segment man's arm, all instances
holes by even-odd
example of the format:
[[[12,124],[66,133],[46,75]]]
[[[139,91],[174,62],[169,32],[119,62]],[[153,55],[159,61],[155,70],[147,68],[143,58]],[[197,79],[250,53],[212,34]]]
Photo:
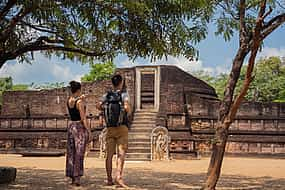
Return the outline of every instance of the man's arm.
[[[107,97],[107,96],[105,93],[96,105],[96,108],[101,111],[105,110],[104,109],[104,107],[103,106],[106,101]]]

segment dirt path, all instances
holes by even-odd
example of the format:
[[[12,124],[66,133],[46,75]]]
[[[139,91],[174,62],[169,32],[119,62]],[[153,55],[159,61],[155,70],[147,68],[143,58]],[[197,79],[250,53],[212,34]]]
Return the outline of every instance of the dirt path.
[[[151,189],[180,190],[191,189],[195,190],[200,188],[203,183],[209,160],[207,157],[200,160],[178,160],[159,162],[142,162],[138,163],[130,162],[126,163],[125,180],[133,189],[140,189],[144,190]],[[222,172],[223,174],[217,188],[219,190],[276,190],[285,190],[285,159],[268,159],[246,158],[229,158],[225,158]],[[50,157],[23,157],[15,155],[0,155],[0,166],[12,166],[18,168],[18,173],[16,181],[12,184],[8,185],[0,185],[0,189],[19,190],[27,189],[28,190],[44,190],[49,189],[68,190],[73,188],[69,185],[69,180],[64,177],[65,157],[58,157],[54,158]],[[87,158],[85,166],[85,175],[82,180],[83,187],[73,189],[99,190],[104,189],[120,189],[115,187],[105,187],[104,182],[105,178],[104,161],[94,158]]]

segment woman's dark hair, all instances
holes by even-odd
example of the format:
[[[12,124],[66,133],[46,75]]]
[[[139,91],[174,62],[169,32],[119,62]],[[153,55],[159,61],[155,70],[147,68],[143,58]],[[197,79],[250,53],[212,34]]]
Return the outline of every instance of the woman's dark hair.
[[[113,76],[111,80],[112,80],[112,83],[114,87],[116,87],[120,85],[123,79],[121,75],[119,74],[117,74]]]
[[[76,81],[72,81],[68,84],[70,85],[71,92],[74,93],[81,89],[81,83]]]

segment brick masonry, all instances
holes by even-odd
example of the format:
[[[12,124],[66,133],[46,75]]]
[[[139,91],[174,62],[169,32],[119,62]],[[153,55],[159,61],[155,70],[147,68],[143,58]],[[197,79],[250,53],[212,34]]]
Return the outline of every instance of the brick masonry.
[[[172,66],[160,66],[160,103],[157,121],[157,125],[168,127],[171,138],[170,148],[171,156],[177,158],[188,158],[188,155],[194,152],[202,153],[209,153],[211,150],[211,141],[216,124],[219,104],[215,90],[204,82],[188,74],[176,67]],[[29,149],[46,150],[64,150],[66,141],[66,133],[65,129],[69,122],[67,115],[66,102],[69,95],[68,87],[50,90],[5,92],[3,98],[4,100],[0,120],[0,151],[5,152],[15,152]],[[231,126],[229,141],[226,148],[227,153],[238,154],[258,154],[281,155],[285,154],[285,104],[270,103],[244,102],[238,112],[236,119]],[[102,128],[102,118],[97,116],[100,112],[96,109],[95,104],[100,100],[101,96],[111,88],[111,83],[107,80],[82,84],[83,93],[87,95],[87,112],[94,137],[91,146],[91,150],[96,151],[99,149],[98,137]],[[117,69],[117,71],[124,76],[129,94],[132,107],[135,111],[136,84],[135,77],[135,68]],[[30,118],[27,118],[27,105],[29,105]]]

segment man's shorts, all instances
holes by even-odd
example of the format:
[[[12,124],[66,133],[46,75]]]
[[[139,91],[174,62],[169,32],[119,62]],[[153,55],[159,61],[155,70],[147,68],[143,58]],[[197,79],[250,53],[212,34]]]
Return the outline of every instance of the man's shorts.
[[[128,146],[128,130],[127,126],[123,125],[122,126],[116,127],[109,127],[107,128],[106,141],[106,148],[107,156],[110,155],[112,155],[116,153],[116,147],[118,147],[119,151],[122,150],[126,151]]]

